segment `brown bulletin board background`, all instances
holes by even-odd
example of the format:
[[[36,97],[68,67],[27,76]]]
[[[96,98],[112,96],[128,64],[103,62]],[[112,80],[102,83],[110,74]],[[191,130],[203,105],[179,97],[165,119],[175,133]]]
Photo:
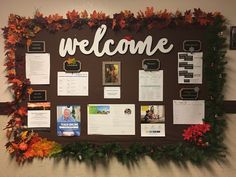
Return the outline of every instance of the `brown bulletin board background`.
[[[33,40],[45,41],[46,45],[46,52],[50,54],[50,85],[42,85],[32,86],[33,89],[47,90],[48,101],[51,102],[51,126],[50,131],[38,131],[42,136],[61,143],[66,143],[80,141],[91,142],[97,144],[101,144],[111,142],[118,142],[125,146],[135,142],[139,142],[147,144],[152,143],[159,145],[176,143],[182,140],[182,131],[189,125],[173,125],[173,100],[179,99],[179,89],[186,87],[193,87],[197,86],[200,88],[199,99],[206,99],[206,85],[203,74],[203,84],[191,85],[178,84],[177,64],[178,60],[177,52],[183,52],[183,40],[201,40],[204,53],[204,29],[196,28],[171,28],[160,30],[145,30],[138,32],[133,32],[125,30],[115,31],[108,29],[100,45],[103,47],[104,42],[108,39],[112,39],[116,42],[128,35],[132,35],[135,41],[144,40],[148,34],[153,37],[153,46],[155,46],[160,38],[166,37],[170,43],[174,44],[174,47],[170,53],[164,54],[158,51],[151,57],[144,55],[132,55],[128,52],[123,55],[117,54],[111,57],[106,55],[100,58],[96,57],[93,53],[89,55],[85,55],[80,52],[78,47],[74,57],[80,61],[82,66],[82,71],[89,71],[89,96],[57,96],[57,71],[63,71],[63,61],[71,56],[67,55],[65,58],[59,57],[59,47],[60,39],[69,37],[73,38],[76,37],[79,41],[83,39],[88,39],[92,45],[96,29],[91,29],[84,27],[80,29],[72,29],[68,31],[62,31],[55,33],[50,33],[45,30],[41,31]],[[134,136],[130,136],[87,135],[87,104],[135,104],[136,125],[135,129],[136,133]],[[163,98],[163,102],[138,102],[138,73],[142,68],[142,59],[155,59],[157,58],[161,61],[161,69],[164,73]],[[165,125],[166,137],[141,137],[140,110],[140,105],[161,104],[165,106]],[[72,104],[81,105],[81,137],[58,137],[56,130],[57,118],[56,107],[59,105],[74,105]],[[102,82],[102,61],[121,61],[121,99],[104,99],[104,92]],[[17,75],[25,75],[25,57],[26,49],[19,46],[16,51]],[[26,105],[28,100],[24,101]]]

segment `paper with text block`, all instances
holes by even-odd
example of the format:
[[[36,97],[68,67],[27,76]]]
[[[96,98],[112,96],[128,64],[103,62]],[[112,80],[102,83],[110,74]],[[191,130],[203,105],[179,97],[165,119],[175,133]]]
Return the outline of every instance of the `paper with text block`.
[[[202,124],[203,122],[202,120],[205,116],[205,101],[203,100],[197,100],[193,101],[187,100],[188,101],[182,100],[173,100],[173,123],[176,124]]]

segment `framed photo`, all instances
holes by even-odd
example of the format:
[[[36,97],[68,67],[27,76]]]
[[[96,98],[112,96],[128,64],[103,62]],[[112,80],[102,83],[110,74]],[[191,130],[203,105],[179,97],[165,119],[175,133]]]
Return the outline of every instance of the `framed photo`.
[[[116,61],[112,61],[110,62],[103,62],[102,70],[103,80],[103,85],[120,85],[121,83],[121,63]]]

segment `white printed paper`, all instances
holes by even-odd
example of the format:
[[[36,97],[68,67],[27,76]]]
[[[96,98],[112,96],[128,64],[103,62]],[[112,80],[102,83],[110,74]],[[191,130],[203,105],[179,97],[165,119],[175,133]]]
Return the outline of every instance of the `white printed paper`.
[[[51,103],[49,102],[28,102],[28,103],[27,107],[28,105],[27,122],[28,128],[50,128],[50,111]]]
[[[141,124],[141,136],[144,137],[165,137],[165,124],[163,123],[159,123],[161,124]]]
[[[139,101],[163,101],[163,70],[148,72],[150,71],[139,70]]]
[[[186,52],[179,52],[178,55],[178,83],[181,84],[202,84],[203,60],[203,53],[201,52],[190,53]]]
[[[88,96],[88,92],[89,88],[88,83],[88,79],[89,73],[87,72],[74,73],[58,72],[58,83],[57,88],[58,92],[58,96]]]
[[[120,87],[104,87],[104,99],[120,99],[121,95],[120,97]]]
[[[205,116],[205,104],[204,100],[199,100],[193,101],[187,100],[173,100],[173,123],[176,124],[202,124],[203,122],[202,120]]]
[[[87,120],[88,126],[88,135],[92,135],[96,134],[101,135],[135,135],[135,105],[133,104],[89,104],[87,108],[88,116],[87,115],[88,121]]]
[[[50,54],[48,53],[26,53],[25,59],[26,65],[26,78],[30,80],[31,84],[34,85],[50,84]]]
[[[28,113],[28,128],[50,128],[50,110],[29,110]]]

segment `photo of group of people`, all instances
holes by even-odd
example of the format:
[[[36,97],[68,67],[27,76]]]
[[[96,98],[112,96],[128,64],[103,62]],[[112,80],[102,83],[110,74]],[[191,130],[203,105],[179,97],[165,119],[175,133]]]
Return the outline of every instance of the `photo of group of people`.
[[[142,106],[141,107],[141,123],[164,123],[165,121],[164,109],[164,105],[144,105]]]
[[[141,108],[141,136],[144,137],[164,137],[165,135],[165,114],[164,105],[142,105]]]

